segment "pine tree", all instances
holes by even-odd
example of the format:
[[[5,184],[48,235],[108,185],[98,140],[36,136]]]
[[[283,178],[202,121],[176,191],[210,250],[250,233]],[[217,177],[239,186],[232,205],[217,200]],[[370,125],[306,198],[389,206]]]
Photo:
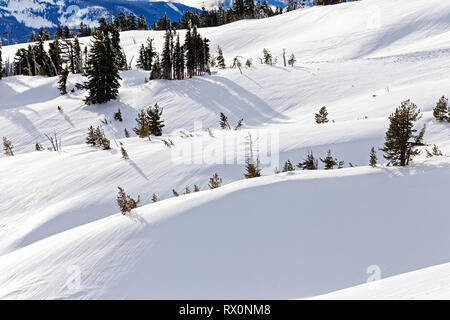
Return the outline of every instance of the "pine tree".
[[[43,148],[41,144],[37,142],[36,142],[35,146],[35,150],[38,151],[43,151]]]
[[[377,157],[376,152],[374,147],[373,146],[370,152],[370,166],[375,167],[376,167],[377,163]]]
[[[162,53],[161,58],[162,76],[164,79],[171,80],[172,78],[173,61],[172,60],[173,54],[172,50],[173,44],[173,40],[171,31],[167,28],[164,40],[164,44]]]
[[[137,62],[137,67],[145,70],[150,71],[152,67],[153,61],[153,60],[157,55],[157,54],[153,47],[153,39],[149,38],[148,37],[146,45],[141,45]]]
[[[288,64],[292,67],[295,65],[296,59],[294,54],[292,53],[288,61]]]
[[[218,66],[221,69],[225,69],[225,60],[223,56],[223,52],[219,45],[218,47],[217,52],[218,53],[218,57],[216,58]]]
[[[390,124],[386,134],[384,147],[380,150],[384,152],[384,158],[389,161],[387,165],[402,166],[408,166],[412,158],[421,152],[414,147],[420,146],[424,146],[423,139],[425,132],[425,125],[418,135],[413,134],[418,131],[414,127],[415,122],[421,118],[421,112],[418,110],[416,105],[409,100],[405,100],[401,104],[389,118]]]
[[[119,190],[117,198],[117,202],[122,214],[125,215],[131,212],[131,210],[137,208],[140,201],[140,197],[139,195],[137,200],[136,200],[130,197],[132,196],[126,194],[123,188],[119,187],[118,188]]]
[[[117,112],[115,113],[114,114],[114,119],[118,121],[122,122],[123,120],[120,108],[119,108]]]
[[[118,52],[120,37],[114,25],[108,25],[103,18],[101,26],[97,30],[93,37],[92,46],[88,61],[88,66],[86,72],[89,79],[86,87],[89,91],[88,97],[85,99],[86,104],[91,104],[104,103],[117,98],[120,85],[119,80],[121,79],[119,72],[123,65],[123,58],[122,54]]]
[[[142,15],[140,15],[137,22],[137,30],[147,30],[148,28],[146,18]]]
[[[14,148],[12,142],[5,137],[3,137],[3,146],[4,154],[8,156],[14,156],[13,149]]]
[[[153,192],[152,199],[153,204],[154,203],[158,201],[157,195],[154,193]]]
[[[123,146],[121,146],[121,152],[123,159],[128,160],[129,160],[129,157],[127,152]]]
[[[222,180],[216,172],[209,180],[209,181],[208,185],[210,189],[212,189],[219,188],[222,184]]]
[[[75,36],[75,38],[73,42],[73,51],[74,69],[74,73],[78,73],[78,74],[83,72],[83,65],[82,50],[77,36]]]
[[[150,126],[146,112],[143,110],[141,110],[136,119],[135,119],[137,123],[137,127],[133,129],[136,134],[141,138],[145,138],[149,136],[151,132],[150,130]]]
[[[284,165],[283,168],[282,172],[286,172],[293,171],[295,170],[290,160],[287,160]]]
[[[448,106],[448,99],[444,96],[443,95],[437,103],[436,106],[433,110],[433,115],[437,121],[450,121],[449,111]]]
[[[329,150],[326,157],[324,159],[320,158],[321,162],[323,162],[325,167],[325,170],[329,170],[335,168],[333,167],[339,164],[337,160],[338,159],[333,158],[331,152],[331,150]]]
[[[274,64],[273,63],[273,59],[271,53],[267,50],[269,49],[264,48],[263,51],[264,63],[270,65]]]
[[[244,175],[244,177],[248,179],[251,178],[260,177],[261,175],[260,161],[259,161],[258,157],[255,162],[251,157],[246,158],[246,162],[245,166],[246,172]]]
[[[159,56],[157,55],[152,67],[150,75],[150,80],[159,79],[162,77],[161,65],[160,64]]]
[[[188,186],[185,188],[184,195],[192,193],[191,192],[189,186]]]
[[[318,111],[320,112],[315,114],[315,119],[316,123],[320,124],[324,123],[328,123],[329,121],[327,117],[328,117],[328,113],[326,107],[324,106]]]
[[[156,103],[153,109],[149,107],[147,110],[147,114],[149,126],[151,134],[155,135],[156,136],[161,136],[162,134],[162,130],[165,125],[163,120],[161,120],[163,109],[159,109],[159,107],[157,103]]]
[[[441,156],[443,155],[441,150],[438,148],[436,144],[433,145],[432,154],[435,156]]]
[[[200,190],[200,188],[196,185],[194,185],[194,192],[199,192]]]
[[[63,95],[67,94],[67,86],[66,88],[69,71],[66,66],[66,68],[62,69],[60,73],[60,78],[58,82],[59,85],[58,88],[62,96]]]
[[[298,168],[304,170],[317,170],[318,168],[318,161],[314,156],[312,151],[310,151],[307,156],[304,160],[303,162],[299,162],[297,165]]]
[[[220,114],[220,122],[219,122],[221,129],[231,129],[230,125],[229,125],[227,116],[222,112]]]
[[[178,80],[180,80],[184,79],[184,63],[185,65],[184,56],[184,50],[183,46],[180,45],[180,38],[178,33],[177,36],[174,51],[174,78]]]
[[[179,193],[174,189],[172,189],[172,192],[175,197],[178,197],[179,195]]]
[[[130,135],[129,131],[125,128],[124,130],[124,134],[127,139],[128,137],[129,139]]]
[[[91,125],[90,128],[88,130],[88,134],[86,138],[86,144],[93,146],[96,146],[97,142],[96,134],[93,127]]]

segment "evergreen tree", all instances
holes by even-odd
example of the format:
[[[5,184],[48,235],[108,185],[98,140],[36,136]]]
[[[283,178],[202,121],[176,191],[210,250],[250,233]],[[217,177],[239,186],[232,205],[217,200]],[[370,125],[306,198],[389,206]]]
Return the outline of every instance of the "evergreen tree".
[[[157,55],[155,60],[153,64],[150,76],[150,80],[156,79],[160,79],[162,76],[161,67],[160,63],[159,56]]]
[[[373,146],[370,152],[370,166],[375,167],[376,167],[377,163],[377,157],[376,152],[374,147]]]
[[[436,106],[433,110],[433,115],[437,121],[450,121],[449,111],[448,106],[448,99],[444,96],[443,95],[437,103]]]
[[[13,149],[14,148],[12,142],[5,137],[3,137],[3,146],[4,154],[8,156],[14,156]]]
[[[123,188],[119,187],[118,188],[119,190],[117,198],[117,203],[120,209],[122,214],[125,215],[131,212],[131,210],[137,208],[140,201],[140,197],[139,195],[137,200],[136,200],[130,197],[132,196],[126,194]]]
[[[176,198],[177,197],[179,196],[178,192],[174,189],[172,189],[173,194]]]
[[[219,188],[222,184],[222,180],[216,172],[209,180],[209,181],[208,185],[210,189],[212,189]]]
[[[320,124],[329,122],[328,118],[328,114],[327,110],[325,106],[324,106],[318,111],[320,112],[315,114],[315,119],[316,123]]]
[[[56,76],[60,73],[62,69],[61,48],[58,38],[55,38],[54,41],[49,44],[49,52],[47,65],[46,69],[48,70],[48,75],[51,76]]]
[[[286,172],[293,171],[295,170],[291,162],[289,161],[291,160],[287,160],[284,165],[283,168],[282,172]]]
[[[114,119],[118,121],[122,122],[123,120],[120,108],[119,108],[117,112],[115,113],[114,114]]]
[[[223,56],[223,52],[221,48],[219,47],[221,46],[218,46],[217,53],[218,53],[217,62],[219,68],[221,69],[225,69],[226,65],[225,67],[225,60]]]
[[[307,156],[304,160],[303,162],[299,162],[297,165],[298,168],[304,170],[317,170],[318,168],[318,161],[314,156],[312,151],[310,151]]]
[[[158,201],[157,195],[154,193],[153,192],[152,199],[153,204],[154,203]]]
[[[326,157],[324,159],[320,158],[321,162],[323,162],[325,167],[325,170],[329,170],[335,168],[333,167],[339,164],[337,160],[338,159],[333,158],[331,152],[331,150],[329,150]]]
[[[152,134],[156,136],[161,136],[162,134],[162,130],[165,125],[163,120],[161,120],[163,109],[159,109],[159,107],[157,103],[156,103],[154,107],[155,108],[148,108],[147,111],[148,122],[151,134]]]
[[[60,73],[60,78],[58,82],[59,85],[58,88],[62,96],[63,95],[67,94],[67,80],[69,72],[67,68],[67,67],[63,69],[62,69]]]
[[[264,63],[270,65],[274,64],[273,63],[273,59],[271,53],[267,50],[269,49],[264,48],[263,51]]]
[[[261,175],[261,171],[259,158],[255,159],[257,160],[255,161],[250,157],[249,156],[246,160],[246,162],[245,166],[246,172],[244,175],[246,179],[258,177],[262,176]]]
[[[148,71],[151,70],[152,66],[153,60],[157,54],[154,49],[153,46],[153,39],[148,38],[147,41],[146,45],[141,45],[137,62],[137,67]]]
[[[35,146],[35,150],[38,151],[43,151],[44,150],[41,144],[37,142],[36,142]]]
[[[295,65],[296,59],[294,54],[292,53],[288,61],[288,64],[292,67]]]
[[[83,71],[83,65],[82,50],[77,36],[75,36],[75,38],[73,41],[73,56],[74,68],[73,73],[82,73]]]
[[[405,100],[401,104],[389,118],[390,124],[386,134],[384,147],[380,150],[384,152],[384,158],[389,161],[387,165],[402,166],[408,166],[412,158],[421,152],[414,147],[420,146],[424,146],[423,139],[425,132],[425,125],[418,135],[414,135],[417,131],[414,127],[415,122],[421,118],[421,112],[418,110],[416,105],[409,100]]]
[[[123,146],[121,146],[121,152],[123,159],[128,160],[129,160],[129,157],[127,152]]]
[[[227,116],[222,112],[220,114],[220,122],[219,122],[221,129],[231,129],[230,125],[229,125]]]
[[[147,30],[148,28],[146,18],[142,15],[140,15],[137,22],[137,30]]]
[[[127,139],[128,137],[129,139],[130,135],[129,131],[125,128],[124,130],[124,134]]]
[[[116,44],[113,43],[118,41],[114,39],[116,31],[114,26],[109,25],[103,20],[101,27],[99,27],[93,37],[93,41],[91,50],[88,61],[88,66],[86,72],[89,79],[86,87],[89,91],[88,97],[85,99],[86,104],[91,104],[104,103],[117,98],[120,85],[119,80],[121,79],[119,72],[122,63],[121,56],[118,56]]]
[[[166,30],[164,41],[163,52],[162,50],[161,60],[162,76],[164,79],[171,80],[172,78],[172,73],[173,63],[172,59],[173,55],[172,48],[173,47],[172,34],[170,30]]]
[[[194,185],[194,192],[199,192],[200,190],[200,188],[196,185]]]
[[[189,186],[188,186],[185,188],[184,195],[192,193],[191,192]]]
[[[184,50],[183,46],[180,45],[180,39],[178,33],[177,36],[174,51],[174,78],[178,80],[180,80],[184,79],[184,63],[185,65],[184,56]]]
[[[141,110],[136,119],[135,119],[137,123],[137,127],[133,129],[136,134],[141,138],[145,138],[149,136],[151,132],[150,130],[150,126],[148,118],[146,112],[143,110]]]
[[[97,142],[96,134],[93,127],[91,125],[90,128],[88,130],[88,134],[86,138],[86,144],[93,146],[96,146]]]
[[[441,150],[438,148],[436,144],[433,145],[432,154],[435,156],[441,156],[443,155]]]

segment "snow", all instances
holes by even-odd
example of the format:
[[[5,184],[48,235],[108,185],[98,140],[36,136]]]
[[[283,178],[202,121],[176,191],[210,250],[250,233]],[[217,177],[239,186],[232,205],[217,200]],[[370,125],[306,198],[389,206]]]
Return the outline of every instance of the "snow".
[[[203,298],[290,299],[312,297],[366,283],[368,266],[379,266],[383,283],[389,283],[382,292],[371,295],[363,289],[353,288],[341,297],[413,297],[400,289],[414,285],[415,273],[396,282],[392,276],[449,262],[449,217],[445,202],[450,174],[450,125],[434,122],[431,111],[441,95],[449,96],[450,4],[443,0],[366,1],[299,10],[262,20],[245,20],[215,28],[200,29],[201,35],[209,38],[213,49],[221,45],[228,66],[236,55],[253,59],[252,68],[217,70],[211,75],[180,81],[157,80],[144,83],[150,73],[135,69],[123,72],[119,99],[104,105],[84,106],[84,91],[59,95],[56,78],[17,76],[0,80],[0,136],[7,136],[14,144],[15,157],[0,156],[0,298],[52,299],[57,298]],[[411,98],[425,114],[418,125],[427,124],[426,143],[437,144],[445,156],[428,159],[423,151],[410,168],[367,167],[370,147],[382,147],[389,116],[402,101]],[[329,148],[338,159],[346,161],[346,169],[272,175],[288,158],[296,165],[310,151],[323,158]],[[164,109],[165,135],[148,140],[136,138],[132,130],[138,110],[157,103]],[[259,137],[265,177],[242,181],[246,134]],[[151,36],[160,52],[164,33],[156,31],[123,32],[120,39],[129,60],[137,54],[138,48]],[[141,195],[141,207],[128,216],[120,215],[115,199],[118,185],[133,196]],[[113,149],[106,152],[86,146],[84,142],[89,125],[103,127]],[[35,142],[48,146],[44,133],[62,136],[62,152],[34,152]],[[225,112],[232,125],[244,117],[243,130],[223,132],[218,126],[218,113]],[[314,114],[325,104],[334,123],[316,125]],[[279,61],[275,66],[260,65],[261,49],[268,48]],[[204,192],[172,198],[172,188],[180,192],[196,183]],[[207,182],[216,171],[226,186],[208,191]],[[298,58],[296,67],[283,67],[282,49]],[[422,292],[427,293],[443,271],[430,272]],[[3,57],[12,57],[22,44],[2,47]],[[81,75],[70,75],[68,89],[85,80]],[[268,136],[274,155],[266,155],[263,143]],[[73,272],[80,272],[80,286],[71,286]],[[448,289],[437,287],[435,297],[448,297]],[[121,158],[119,142],[123,143],[131,160]],[[124,122],[113,121],[113,114],[120,107]],[[170,138],[176,146],[168,149],[161,140]],[[152,193],[156,193],[163,201],[151,203]],[[191,133],[194,137],[182,138],[180,130]],[[133,135],[125,139],[124,128]],[[84,47],[90,38],[81,38]],[[348,168],[349,162],[359,167]],[[206,129],[212,128],[213,138]]]
[[[423,300],[428,299],[432,300],[441,299],[447,299],[450,295],[450,263],[431,267],[425,269],[412,272],[392,277],[382,280],[335,292],[314,298],[319,299],[414,299]]]

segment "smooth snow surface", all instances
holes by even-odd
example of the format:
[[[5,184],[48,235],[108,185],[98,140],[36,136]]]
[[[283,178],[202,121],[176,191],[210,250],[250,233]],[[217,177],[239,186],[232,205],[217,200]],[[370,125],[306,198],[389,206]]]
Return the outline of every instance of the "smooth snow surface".
[[[382,293],[367,294],[363,286],[332,294],[328,297],[415,298],[399,286],[411,287],[421,271],[390,279],[385,278],[449,262],[450,243],[448,201],[450,170],[450,124],[433,121],[432,110],[441,95],[450,96],[450,2],[442,0],[365,0],[352,3],[299,10],[263,20],[241,21],[215,28],[199,29],[200,33],[211,40],[212,54],[220,44],[228,67],[235,56],[253,60],[252,68],[216,70],[210,75],[179,81],[154,80],[146,83],[149,73],[138,69],[123,72],[119,98],[104,105],[84,106],[84,90],[61,96],[57,89],[57,78],[17,76],[0,80],[0,137],[7,136],[14,145],[15,157],[0,156],[0,298],[52,299],[57,298],[202,298],[291,299],[312,297],[366,283],[368,266],[378,266],[385,285]],[[390,113],[409,97],[424,113],[417,126],[427,125],[423,151],[409,168],[367,167],[370,149],[382,147]],[[264,177],[243,181],[245,135],[256,137],[263,131],[278,141],[279,161],[265,162]],[[324,157],[329,148],[337,159],[346,161],[344,170],[300,171],[273,175],[289,158],[295,166],[311,149],[316,157]],[[138,111],[156,103],[163,108],[164,134],[149,141],[135,136],[133,129]],[[151,36],[160,52],[164,33],[155,31],[122,32],[121,41],[128,59],[135,61],[139,46]],[[418,296],[449,298],[448,286],[434,286],[448,269],[445,265],[427,274]],[[109,152],[89,147],[84,143],[89,125],[102,126],[113,147]],[[141,194],[141,207],[126,216],[120,215],[116,202],[118,185],[134,197]],[[34,151],[36,141],[48,147],[45,134],[62,136],[62,152]],[[243,117],[243,129],[223,132],[219,127],[219,112],[224,112],[233,126]],[[313,116],[323,105],[328,108],[330,123],[317,125]],[[273,67],[259,63],[263,48],[269,49],[278,62]],[[208,191],[208,179],[217,171],[225,186]],[[195,183],[203,192],[173,198],[172,188],[181,194],[188,185],[192,191]],[[2,47],[3,59],[11,58],[24,44]],[[294,67],[283,67],[283,47],[288,57],[294,52],[297,62]],[[426,149],[430,150],[435,143],[445,155],[426,159]],[[232,161],[214,161],[214,148],[232,156]],[[87,79],[79,75],[70,75],[68,89]],[[120,108],[125,121],[117,123],[112,116]],[[123,144],[131,160],[122,160],[119,143]],[[175,145],[168,149],[161,140],[171,139]],[[153,192],[162,200],[152,204]],[[125,127],[133,136],[124,138]],[[82,38],[83,48],[91,39]],[[378,151],[379,163],[386,162]]]

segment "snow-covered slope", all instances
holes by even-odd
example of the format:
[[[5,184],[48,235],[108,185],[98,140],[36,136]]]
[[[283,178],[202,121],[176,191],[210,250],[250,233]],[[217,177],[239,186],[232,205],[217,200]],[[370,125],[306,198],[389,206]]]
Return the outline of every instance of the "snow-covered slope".
[[[450,168],[450,125],[434,122],[431,111],[440,96],[449,95],[450,23],[450,3],[442,0],[424,1],[367,0],[321,8],[309,8],[258,21],[243,21],[215,28],[201,29],[199,33],[211,39],[211,48],[222,46],[228,66],[236,55],[253,59],[252,68],[217,70],[212,75],[179,81],[144,81],[149,72],[134,70],[123,72],[119,99],[104,105],[84,106],[84,93],[79,91],[60,97],[56,78],[34,77],[11,77],[0,80],[0,137],[6,136],[15,144],[15,157],[0,157],[0,296],[12,298],[125,298],[197,298],[201,297],[290,298],[310,297],[364,283],[368,265],[379,265],[383,278],[449,261],[448,209],[445,202]],[[412,98],[425,114],[419,125],[427,123],[426,143],[437,144],[446,156],[427,159],[424,154],[416,158],[414,166],[404,169],[366,167],[370,148],[382,146],[389,115],[404,99]],[[270,175],[288,159],[295,163],[302,161],[309,149],[322,158],[330,147],[335,156],[360,167],[333,171],[299,172],[237,182],[216,190],[172,198],[172,187],[180,193],[187,186],[199,185],[204,191],[212,174],[218,172],[226,184],[243,178],[244,141],[248,131],[255,137],[266,134],[278,141],[279,160],[266,161],[264,175]],[[151,141],[124,137],[124,128],[132,132],[137,111],[155,103],[164,108],[164,136]],[[148,37],[153,37],[159,50],[163,39],[163,32],[122,32],[121,41],[129,61]],[[115,200],[118,185],[134,196],[140,194],[142,207],[128,217],[119,215]],[[84,145],[89,125],[103,126],[107,136],[112,139],[112,151],[102,151]],[[33,152],[36,141],[48,146],[44,136],[55,132],[62,137],[63,152]],[[224,111],[232,124],[244,117],[243,130],[223,133],[218,127],[218,115]],[[74,265],[81,271],[81,289],[68,292],[64,286]],[[314,113],[325,104],[334,123],[318,125],[314,122]],[[258,60],[263,48],[268,48],[279,61],[275,66],[260,65]],[[296,54],[297,64],[294,68],[282,66],[282,49]],[[233,157],[231,163],[211,160],[215,146]],[[20,45],[3,47],[3,57],[12,57]],[[78,75],[69,77],[69,90],[84,79]],[[119,142],[123,143],[130,157],[129,162],[121,158]],[[122,110],[124,122],[113,121],[113,112]],[[164,200],[152,205],[151,198],[154,191]],[[161,140],[170,138],[176,146],[168,149]],[[181,138],[180,129],[191,132],[193,137]],[[209,135],[205,128],[212,128],[214,137]],[[100,122],[107,117],[109,125]],[[202,121],[201,130],[195,122]]]
[[[450,165],[447,159],[427,162],[422,165],[407,169],[365,168],[342,169],[331,172],[299,172],[236,182],[218,189],[171,199],[137,209],[128,216],[117,214],[45,239],[0,257],[0,298],[60,298],[174,298],[178,299],[201,298],[205,299],[296,298],[320,294],[365,282],[367,266],[378,265],[385,277],[448,261],[450,246],[448,228],[450,217],[444,209],[445,204],[438,201],[401,201],[398,196],[398,189],[414,199],[445,199],[448,191],[445,187],[450,177]],[[80,274],[80,282],[72,278]]]
[[[351,288],[316,297],[314,299],[336,299],[340,300],[345,299],[418,299],[422,300],[427,299],[444,299],[448,300],[450,296],[450,263],[432,267],[392,277],[378,281],[369,283]]]

